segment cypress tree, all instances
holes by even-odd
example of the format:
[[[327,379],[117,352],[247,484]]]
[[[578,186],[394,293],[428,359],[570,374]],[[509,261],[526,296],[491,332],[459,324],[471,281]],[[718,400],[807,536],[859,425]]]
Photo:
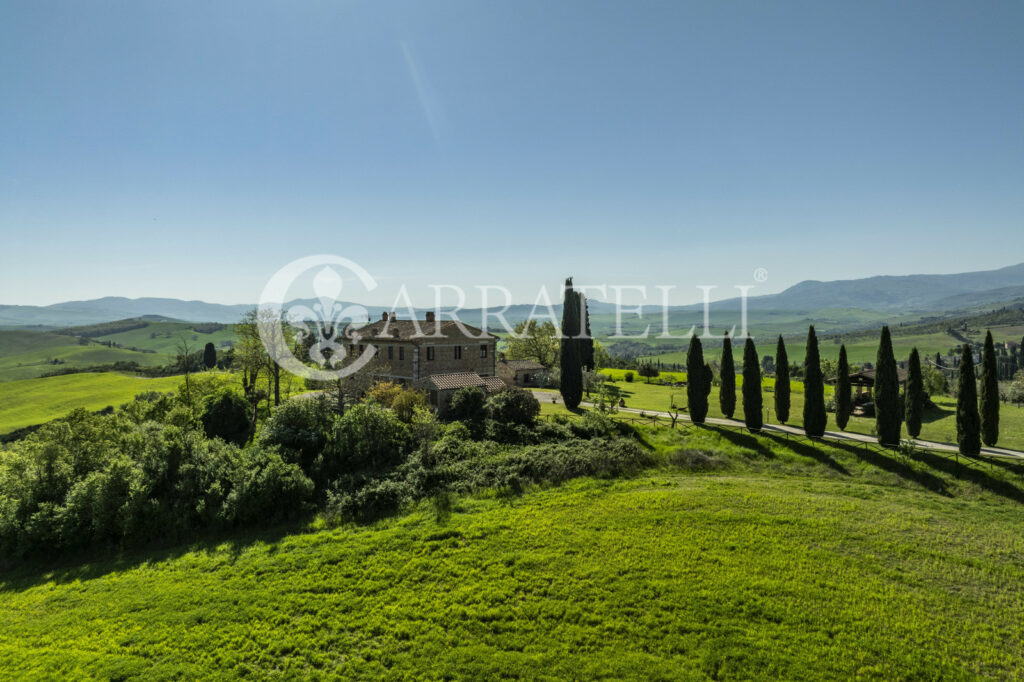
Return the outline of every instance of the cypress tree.
[[[991,447],[997,444],[999,432],[999,407],[998,366],[992,335],[989,330],[985,340],[982,361],[981,387],[980,398],[981,437],[984,444]]]
[[[207,369],[211,369],[216,365],[217,357],[215,346],[212,342],[208,342],[205,346],[204,351],[204,365]]]
[[[581,401],[583,393],[582,367],[579,338],[581,330],[580,299],[572,287],[572,277],[566,279],[563,303],[562,334],[560,360],[560,392],[567,409],[577,409]]]
[[[824,387],[821,369],[818,342],[813,325],[810,325],[808,334],[805,361],[805,375],[804,379],[805,393],[805,398],[803,414],[804,429],[807,437],[821,437],[824,433],[827,423],[827,416],[824,400]]]
[[[790,380],[790,371],[786,347],[782,335],[780,335],[777,342],[776,359],[776,375],[774,395],[775,407],[777,418],[781,423],[785,423],[789,420],[791,391]]]
[[[579,294],[583,319],[584,335],[580,340],[580,354],[582,367],[588,371],[594,371],[595,367],[594,356],[594,341],[591,332],[589,317],[589,311],[586,297],[581,291]]]
[[[912,438],[917,438],[921,432],[922,417],[924,402],[924,392],[922,372],[918,350],[915,346],[911,352],[908,363],[908,371],[905,395],[905,416],[908,435]]]
[[[735,376],[735,371],[731,340],[727,332],[723,341],[723,347],[721,367],[720,394],[720,407],[724,416],[731,419],[734,413],[736,405]]]
[[[752,431],[760,431],[763,425],[762,408],[761,374],[756,347],[752,339],[748,336],[745,343],[743,367],[743,408],[746,427]]]
[[[843,343],[840,349],[837,371],[837,378],[835,388],[836,423],[839,429],[843,431],[848,423],[852,408],[850,373],[847,352]]]
[[[980,418],[978,410],[976,382],[972,351],[969,344],[964,344],[959,365],[956,425],[957,423],[957,440],[960,452],[966,455],[975,455],[979,453],[981,447],[980,434]]]
[[[879,444],[892,445],[899,443],[901,426],[899,384],[898,371],[893,351],[890,332],[888,326],[883,326],[876,358],[875,379],[873,391],[877,437]]]
[[[708,408],[707,393],[703,385],[705,380],[702,346],[699,338],[694,334],[691,339],[686,358],[687,370],[687,393],[690,418],[693,423],[701,424],[705,420]]]

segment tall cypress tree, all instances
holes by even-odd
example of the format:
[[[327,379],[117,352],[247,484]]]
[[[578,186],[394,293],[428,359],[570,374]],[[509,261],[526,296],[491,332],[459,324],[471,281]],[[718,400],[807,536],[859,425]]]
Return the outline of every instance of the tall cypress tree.
[[[777,418],[780,423],[786,423],[789,418],[791,399],[790,370],[786,348],[782,335],[779,335],[776,353],[776,374],[774,394],[775,410]]]
[[[877,437],[879,444],[892,445],[899,443],[901,426],[899,384],[898,371],[893,351],[890,332],[888,326],[883,326],[876,358],[875,379],[873,391]]]
[[[980,398],[981,437],[984,444],[991,447],[997,444],[999,433],[999,408],[998,365],[992,335],[989,330],[985,340],[982,361],[981,387]]]
[[[908,363],[908,370],[905,397],[905,406],[904,410],[908,435],[912,438],[917,438],[920,434],[922,422],[922,416],[924,405],[924,390],[921,364],[918,350],[915,346],[911,352]]]
[[[686,358],[687,370],[687,388],[688,406],[691,422],[699,424],[704,423],[708,409],[707,392],[704,387],[704,364],[702,346],[699,338],[694,334],[691,339]]]
[[[810,325],[808,334],[805,361],[805,375],[804,379],[805,393],[805,398],[803,414],[804,429],[807,437],[821,437],[824,433],[827,423],[827,416],[824,400],[824,386],[820,363],[819,348],[814,326]]]
[[[580,340],[580,354],[582,367],[588,371],[594,371],[595,367],[594,356],[594,342],[591,332],[587,300],[583,293],[579,292],[584,331],[584,335]]]
[[[977,390],[973,358],[973,354],[969,344],[964,344],[959,365],[956,424],[957,428],[957,439],[960,452],[966,455],[975,455],[979,453],[981,447],[980,432],[980,418],[978,410]]]
[[[731,340],[727,332],[723,341],[723,348],[720,375],[720,407],[724,416],[731,419],[734,413],[736,405],[735,376],[735,371]]]
[[[837,371],[837,376],[835,388],[836,424],[840,430],[844,431],[852,411],[852,405],[850,377],[850,372],[846,348],[844,343],[840,349]]]
[[[761,374],[756,347],[752,339],[748,336],[745,343],[743,367],[743,406],[745,425],[752,431],[760,431],[763,425],[762,408],[763,410],[761,383]]]
[[[204,353],[204,365],[207,369],[211,369],[216,365],[217,359],[217,355],[215,347],[211,341],[205,344]]]
[[[562,334],[560,360],[560,392],[567,409],[577,409],[581,401],[583,393],[582,367],[579,338],[581,330],[580,299],[572,287],[572,277],[566,279],[563,303]]]

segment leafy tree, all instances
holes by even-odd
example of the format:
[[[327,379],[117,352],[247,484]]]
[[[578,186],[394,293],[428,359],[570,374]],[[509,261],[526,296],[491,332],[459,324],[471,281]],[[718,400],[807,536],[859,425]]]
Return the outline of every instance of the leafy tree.
[[[977,390],[973,356],[970,344],[963,344],[959,367],[956,424],[957,428],[957,440],[960,452],[966,455],[975,455],[980,452],[981,444],[981,428],[977,397]]]
[[[204,365],[208,370],[214,368],[217,363],[217,355],[215,347],[212,342],[208,342],[205,346],[204,351],[204,360],[203,358]]]
[[[899,382],[897,364],[894,356],[890,332],[888,326],[883,326],[876,358],[875,379],[873,390],[877,438],[879,443],[885,445],[899,444],[901,425]]]
[[[512,424],[528,426],[532,426],[540,412],[540,405],[538,401],[530,391],[514,387],[509,387],[494,394],[487,399],[486,406],[487,412],[492,420],[505,424]]]
[[[752,431],[760,431],[763,425],[762,405],[761,374],[756,347],[752,339],[748,336],[745,343],[743,369],[743,408],[746,427]]]
[[[846,348],[844,343],[840,349],[838,364],[836,372],[835,398],[837,427],[841,430],[845,429],[852,411],[852,399],[851,395],[850,372]]]
[[[736,403],[735,370],[731,340],[727,332],[724,338],[720,374],[720,408],[725,417],[732,418],[735,411]]]
[[[908,435],[912,438],[917,438],[920,434],[922,422],[922,416],[924,405],[924,384],[919,353],[915,346],[911,352],[908,362],[908,370],[905,394],[905,405],[904,410]]]
[[[931,366],[925,365],[923,368],[923,380],[925,392],[930,396],[943,395],[948,393],[949,388],[945,373],[941,370]]]
[[[560,392],[565,406],[571,410],[577,409],[582,399],[583,392],[582,363],[580,352],[581,321],[580,298],[572,287],[572,277],[566,279],[563,309],[560,366]]]
[[[650,379],[659,376],[660,372],[654,365],[648,362],[640,365],[637,371],[640,377],[646,377],[648,385],[650,383]]]
[[[774,393],[775,409],[778,420],[784,424],[789,420],[791,400],[790,369],[788,361],[788,355],[783,337],[779,334],[776,353],[776,375]]]
[[[705,376],[703,371],[704,363],[701,341],[695,334],[691,338],[686,358],[687,374],[687,389],[688,405],[691,421],[701,425],[705,420],[708,409],[707,392],[704,387]]]
[[[511,360],[534,360],[549,370],[555,367],[559,359],[559,348],[558,331],[552,322],[548,321],[541,323],[531,319],[517,324],[514,328],[514,334],[508,338],[508,346],[505,352],[507,357]]]
[[[427,395],[421,391],[410,389],[403,389],[392,401],[391,408],[400,421],[406,424],[413,424],[416,420],[418,414],[422,411],[426,411],[431,417],[433,414],[429,409],[429,403]],[[425,420],[428,424],[431,420]]]
[[[335,421],[335,427],[329,447],[335,467],[334,474],[349,474],[362,471],[382,472],[399,464],[414,443],[408,426],[402,423],[392,411],[377,405],[364,403],[356,405]]]
[[[982,440],[985,445],[991,447],[997,444],[999,433],[999,406],[1000,398],[998,380],[998,365],[991,331],[988,331],[984,344],[982,359],[982,365],[980,403],[981,435]]]
[[[291,399],[276,408],[260,430],[259,443],[266,447],[278,446],[285,461],[295,463],[320,487],[326,484],[326,474],[321,456],[331,436],[334,417],[333,410],[326,397],[319,396],[312,398]]]
[[[486,415],[485,410],[486,394],[480,387],[463,387],[454,392],[450,401],[448,416],[453,419],[470,424],[482,422]]]
[[[248,439],[250,434],[249,405],[247,401],[235,391],[225,387],[206,397],[203,402],[201,421],[207,437],[217,437],[222,439],[226,442],[242,446]]]
[[[827,423],[827,416],[824,399],[824,387],[820,364],[819,348],[814,326],[810,325],[808,333],[804,372],[805,398],[803,414],[804,429],[807,437],[821,437],[824,433]]]

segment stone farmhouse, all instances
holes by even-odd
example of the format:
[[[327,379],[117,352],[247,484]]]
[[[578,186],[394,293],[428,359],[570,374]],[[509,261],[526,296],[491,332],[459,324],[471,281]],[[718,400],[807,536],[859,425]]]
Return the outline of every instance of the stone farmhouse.
[[[497,362],[497,374],[506,384],[524,387],[540,387],[547,372],[546,368],[541,364],[532,360],[506,360],[502,355]]]
[[[497,337],[478,328],[448,320],[436,320],[433,312],[427,312],[425,320],[401,320],[393,312],[382,314],[381,319],[357,329],[345,332],[351,352],[361,354],[367,346],[373,345],[382,367],[374,373],[380,378],[427,392],[430,403],[442,414],[447,411],[451,397],[458,389],[469,386],[479,387],[490,393],[500,390],[507,385],[497,376]]]

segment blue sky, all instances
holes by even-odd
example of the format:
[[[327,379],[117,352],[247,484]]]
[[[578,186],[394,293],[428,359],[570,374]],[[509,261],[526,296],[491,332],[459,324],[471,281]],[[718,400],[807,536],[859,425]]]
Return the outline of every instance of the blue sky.
[[[677,285],[676,303],[700,300],[697,284],[752,284],[756,267],[770,274],[752,293],[771,293],[801,280],[989,269],[1024,261],[1024,40],[1024,4],[1017,2],[914,3],[728,2],[15,2],[3,0],[0,14],[0,303],[41,304],[109,295],[193,298],[229,303],[255,301],[268,277],[290,260],[317,253],[336,253],[361,264],[384,284],[366,303],[390,303],[396,282],[406,283],[418,305],[430,301],[429,283],[503,284],[530,302],[541,282],[555,288],[570,273],[580,282]]]

